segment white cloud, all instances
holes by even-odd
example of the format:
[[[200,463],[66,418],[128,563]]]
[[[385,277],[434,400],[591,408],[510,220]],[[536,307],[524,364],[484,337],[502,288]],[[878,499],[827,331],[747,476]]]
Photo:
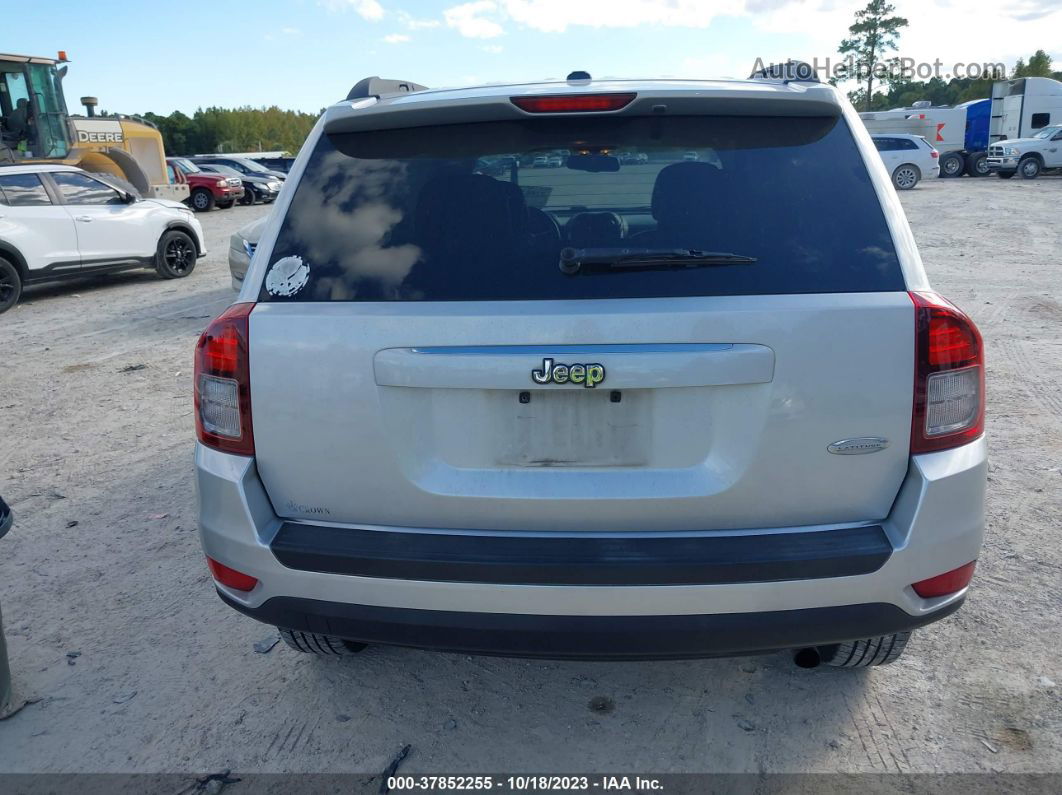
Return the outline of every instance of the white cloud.
[[[411,42],[411,37],[404,34],[390,34],[383,37],[383,41],[389,44],[396,44]]]
[[[482,45],[480,49],[485,52],[492,54],[500,54],[504,49],[501,45],[493,44],[489,44],[487,45]]]
[[[444,16],[447,26],[456,30],[463,36],[470,38],[477,38],[488,39],[502,35],[504,30],[498,22],[486,17],[498,10],[497,4],[491,0],[475,0],[444,10]]]
[[[573,26],[602,27],[634,27],[644,25],[658,25],[705,28],[718,16],[743,13],[745,6],[744,0],[719,0],[710,3],[705,0],[503,0],[504,11],[515,22],[543,32],[562,32]]]
[[[296,36],[302,35],[302,31],[298,28],[292,27],[283,27],[280,31],[283,35]]]
[[[380,21],[385,15],[385,11],[381,4],[376,0],[321,0],[321,4],[333,11],[343,11],[349,9],[354,10],[358,15],[367,20],[372,21]]]
[[[441,26],[442,22],[438,19],[424,18],[417,18],[405,11],[398,11],[396,15],[400,23],[406,27],[412,30],[435,28]]]

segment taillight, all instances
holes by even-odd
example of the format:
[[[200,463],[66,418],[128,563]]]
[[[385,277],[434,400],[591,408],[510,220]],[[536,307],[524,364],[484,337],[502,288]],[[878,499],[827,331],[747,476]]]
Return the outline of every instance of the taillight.
[[[939,151],[935,149],[931,149],[931,158],[935,159],[939,158]]]
[[[922,581],[912,584],[913,589],[921,598],[931,598],[949,595],[957,592],[966,587],[970,582],[974,573],[976,561],[972,561],[958,568]]]
[[[253,577],[226,566],[207,556],[208,566],[214,579],[221,584],[238,591],[249,592],[256,587],[258,580]]]
[[[511,97],[511,102],[519,108],[529,113],[603,112],[623,109],[635,99],[637,93],[601,93],[595,94],[553,95],[537,96]]]
[[[911,447],[911,454],[932,452],[960,446],[976,439],[984,433],[984,359],[982,338],[972,320],[960,310],[935,293],[910,292],[915,307],[916,339],[916,357]]]
[[[255,455],[251,415],[249,371],[249,316],[255,303],[238,303],[230,307],[210,324],[200,337],[196,347],[194,369],[194,403],[197,435],[200,442],[220,451],[243,455]]]

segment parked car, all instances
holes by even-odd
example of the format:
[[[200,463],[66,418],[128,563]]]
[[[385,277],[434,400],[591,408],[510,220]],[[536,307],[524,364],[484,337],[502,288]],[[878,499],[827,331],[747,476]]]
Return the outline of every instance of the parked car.
[[[3,627],[2,611],[0,611],[0,718],[3,718],[10,705],[12,691],[10,670]],[[1,496],[0,498],[0,538],[6,535],[13,523],[13,514]]]
[[[218,155],[198,155],[191,159],[196,163],[203,164],[209,163],[227,166],[242,174],[258,175],[267,177],[271,176],[281,181],[285,180],[287,176],[286,172],[267,168],[260,163],[249,158]]]
[[[282,186],[279,180],[271,176],[260,176],[256,174],[242,174],[227,166],[207,163],[198,164],[204,172],[218,174],[233,179],[241,180],[245,195],[240,200],[240,205],[252,205],[258,202],[269,203],[275,200]]]
[[[989,146],[988,167],[989,171],[995,173],[1001,178],[1008,179],[1018,173],[1025,179],[1035,179],[1045,170],[1062,168],[1062,123],[1044,127],[1030,137],[1004,140]]]
[[[243,227],[231,235],[228,259],[233,290],[240,290],[262,232],[269,217],[264,216]]]
[[[898,134],[872,135],[872,139],[891,177],[893,184],[897,190],[909,190],[915,187],[923,177],[938,177],[940,172],[939,161],[939,152],[923,137],[918,135]]]
[[[262,157],[250,158],[272,171],[288,174],[296,158],[285,156],[279,157]]]
[[[197,258],[207,254],[201,227],[187,206],[167,199],[140,199],[80,169],[67,166],[37,165],[0,166],[0,313],[16,305],[25,284],[138,268],[154,268],[162,278],[183,278],[193,271]]]
[[[931,289],[900,204],[848,99],[828,84],[766,77],[743,82],[585,81],[434,91],[372,78],[356,87],[379,101],[332,105],[308,138],[297,186],[266,222],[237,301],[209,325],[196,346],[194,378],[200,533],[218,593],[233,609],[278,628],[290,647],[319,654],[348,654],[370,643],[545,657],[678,657],[795,650],[798,664],[861,667],[897,660],[915,629],[953,614],[964,601],[983,539],[986,466],[983,341],[970,318]],[[562,168],[496,177],[476,170],[486,156],[526,157],[539,149],[582,151]],[[648,155],[651,173],[606,154],[618,141]],[[577,248],[562,235],[574,225],[581,231]],[[417,134],[445,122],[447,136]]]
[[[168,166],[174,170],[174,176],[187,182],[190,188],[188,203],[196,212],[208,212],[214,208],[227,209],[243,198],[245,193],[241,178],[226,176],[204,171],[197,164],[186,158],[172,157],[167,159]]]

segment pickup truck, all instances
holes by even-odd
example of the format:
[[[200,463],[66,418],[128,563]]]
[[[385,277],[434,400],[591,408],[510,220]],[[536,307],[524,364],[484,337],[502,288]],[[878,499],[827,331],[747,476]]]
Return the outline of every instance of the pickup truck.
[[[1035,179],[1045,170],[1062,169],[1062,123],[1043,127],[1031,137],[1002,140],[990,145],[988,155],[988,170],[1007,180],[1018,173],[1025,179]]]
[[[174,181],[187,183],[190,189],[188,203],[196,212],[207,212],[215,207],[222,208],[230,207],[245,196],[241,178],[206,172],[188,158],[172,157],[167,159],[168,168],[173,170]]]

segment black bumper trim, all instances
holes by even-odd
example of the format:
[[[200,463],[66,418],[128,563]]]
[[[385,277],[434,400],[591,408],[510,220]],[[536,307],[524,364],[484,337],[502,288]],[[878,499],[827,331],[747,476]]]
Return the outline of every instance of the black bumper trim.
[[[277,560],[286,567],[305,571],[392,579],[507,584],[580,585],[659,585],[726,584],[829,578],[867,574],[881,568],[892,554],[892,546],[880,525],[820,531],[737,535],[657,535],[587,534],[569,536],[397,532],[288,523],[283,524],[270,546]]]
[[[369,643],[462,653],[557,659],[670,659],[741,655],[825,645],[855,639],[876,637],[920,627],[950,615],[962,605],[962,599],[926,616],[911,616],[895,605],[879,603],[765,612],[706,615],[586,616],[477,613],[379,607],[288,597],[273,597],[255,609],[241,605],[219,591],[222,600],[238,611],[267,624]]]

